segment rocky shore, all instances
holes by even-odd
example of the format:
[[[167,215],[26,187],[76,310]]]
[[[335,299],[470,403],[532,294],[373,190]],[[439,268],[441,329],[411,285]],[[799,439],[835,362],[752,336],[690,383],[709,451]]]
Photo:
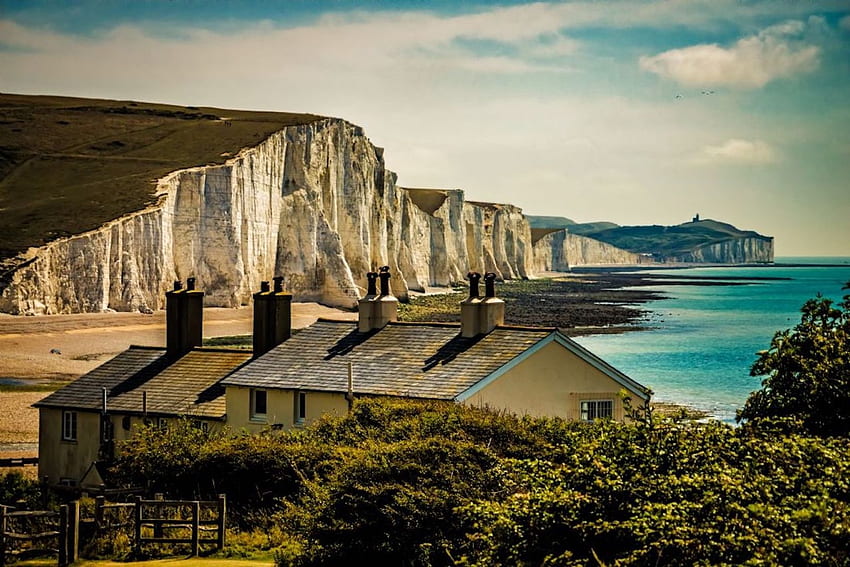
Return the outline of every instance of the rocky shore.
[[[504,282],[498,286],[497,293],[506,303],[505,323],[510,325],[559,327],[568,336],[626,332],[646,329],[650,324],[650,311],[645,306],[648,302],[666,298],[663,294],[644,288],[653,285],[715,286],[742,285],[755,279],[775,279],[771,278],[740,278],[659,274],[647,269],[638,273],[625,271],[621,268],[590,268],[568,274],[555,274],[541,279]],[[465,290],[459,289],[450,293],[415,297],[400,309],[400,318],[410,321],[433,321],[450,322],[459,320],[457,304],[465,297]]]

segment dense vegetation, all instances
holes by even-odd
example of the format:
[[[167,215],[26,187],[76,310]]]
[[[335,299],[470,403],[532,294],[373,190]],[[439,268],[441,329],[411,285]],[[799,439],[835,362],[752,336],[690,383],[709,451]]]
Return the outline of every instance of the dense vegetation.
[[[751,423],[743,427],[644,418],[628,425],[611,422],[581,423],[507,415],[454,404],[362,399],[348,416],[327,418],[304,430],[258,435],[208,434],[187,424],[164,433],[153,428],[139,431],[112,470],[117,480],[183,497],[226,492],[242,529],[268,531],[281,565],[566,565],[842,565],[850,563],[850,441],[846,438],[820,438]]]
[[[127,213],[142,209],[153,201],[156,180],[177,169],[223,162],[243,148],[253,146],[285,126],[310,122],[320,118],[315,115],[227,110],[124,101],[0,94],[0,209],[4,212],[0,229],[0,260],[7,259],[25,250],[57,238],[87,231]]]
[[[751,371],[752,376],[766,376],[759,391],[752,393],[739,414],[739,419],[787,418],[795,420],[800,427],[812,433],[822,435],[850,435],[850,293],[838,303],[820,296],[806,302],[802,309],[801,322],[792,329],[775,333],[768,350],[761,352]],[[849,281],[843,289],[850,289]]]

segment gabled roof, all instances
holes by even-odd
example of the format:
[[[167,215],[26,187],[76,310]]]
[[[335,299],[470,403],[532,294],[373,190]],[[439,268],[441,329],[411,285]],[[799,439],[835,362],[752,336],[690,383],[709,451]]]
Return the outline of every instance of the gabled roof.
[[[351,363],[355,393],[435,399],[462,400],[478,385],[484,385],[543,346],[555,340],[621,383],[624,387],[642,392],[641,386],[606,364],[553,328],[535,328],[500,326],[484,336],[465,338],[460,335],[460,325],[454,324],[392,322],[380,330],[367,333],[358,332],[357,323],[325,320],[320,320],[262,356],[239,369],[221,382],[227,386],[336,392],[346,392],[348,388],[348,370]]]
[[[169,361],[163,348],[132,346],[130,348],[68,385],[60,389],[38,402],[34,406],[100,411],[102,404],[102,390],[107,388],[107,407],[109,411],[138,414],[142,413],[143,392],[147,394],[147,412],[156,415],[186,415],[222,419],[225,414],[224,388],[219,384],[222,378],[251,358],[251,351],[218,349],[196,348],[175,361]]]

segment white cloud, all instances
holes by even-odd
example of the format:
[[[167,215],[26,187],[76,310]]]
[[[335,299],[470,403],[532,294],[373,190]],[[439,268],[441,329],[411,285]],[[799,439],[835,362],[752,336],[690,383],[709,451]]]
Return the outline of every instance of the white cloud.
[[[850,15],[847,15],[840,20],[839,25],[840,28],[846,31],[850,31]]]
[[[721,86],[747,88],[759,88],[774,80],[812,71],[818,67],[820,49],[799,39],[806,29],[806,24],[800,21],[792,21],[767,28],[756,35],[741,39],[728,49],[715,44],[703,44],[667,51],[654,56],[642,56],[639,61],[640,67],[665,78],[671,79],[682,85],[694,87]]]
[[[778,154],[776,150],[764,141],[758,140],[729,139],[718,145],[709,145],[704,147],[692,161],[698,164],[716,164],[721,163],[744,164],[769,164],[778,162]]]

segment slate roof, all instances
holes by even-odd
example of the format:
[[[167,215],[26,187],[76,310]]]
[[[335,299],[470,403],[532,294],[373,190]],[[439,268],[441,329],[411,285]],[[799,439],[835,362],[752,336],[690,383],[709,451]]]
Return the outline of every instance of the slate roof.
[[[533,346],[558,331],[551,328],[498,327],[487,335],[470,338],[460,337],[460,325],[454,324],[392,322],[378,331],[359,333],[356,322],[320,320],[222,380],[224,385],[317,391],[346,392],[348,388],[348,366],[352,362],[354,391],[359,394],[402,396],[433,399],[453,399]]]
[[[100,411],[102,403],[102,389],[107,387],[107,406],[110,411],[142,414],[142,393],[147,392],[147,412],[156,415],[190,415],[210,418],[223,419],[226,412],[224,387],[220,383],[222,378],[251,358],[251,351],[196,348],[170,364],[164,348],[133,346],[87,374],[36,403],[34,407],[54,407]]]

